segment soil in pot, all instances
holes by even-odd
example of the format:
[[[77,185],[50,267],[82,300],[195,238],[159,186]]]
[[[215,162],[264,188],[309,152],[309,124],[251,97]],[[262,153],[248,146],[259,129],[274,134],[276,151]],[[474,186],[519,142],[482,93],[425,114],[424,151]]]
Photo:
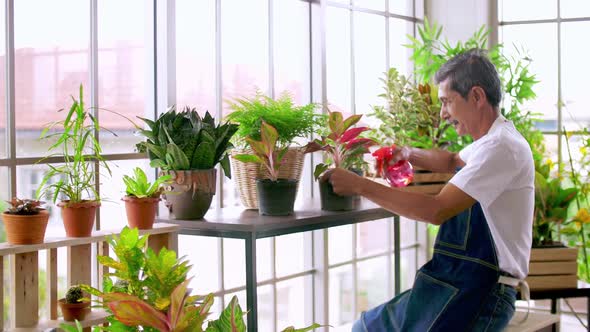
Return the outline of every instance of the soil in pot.
[[[319,181],[320,194],[321,202],[321,209],[328,211],[344,211],[353,210],[355,207],[355,201],[359,201],[356,199],[357,195],[349,196],[341,196],[334,193],[333,188],[330,182],[326,180],[327,181]]]
[[[150,198],[152,197],[139,198],[131,196],[126,196],[121,199],[125,202],[126,213],[129,227],[141,229],[152,229],[155,218],[158,205],[160,198]]]
[[[269,179],[257,179],[256,182],[258,195],[259,211],[259,215],[280,216],[289,215],[293,213],[294,204],[297,192],[298,180],[286,179],[278,179],[276,182]]]
[[[73,321],[78,320],[80,321],[84,319],[86,315],[90,310],[90,302],[88,301],[76,303],[66,303],[65,298],[61,298],[58,302],[63,315],[65,321]]]
[[[5,213],[2,214],[2,218],[6,232],[8,243],[18,245],[38,244],[44,242],[44,238],[49,216],[48,210],[41,210],[37,215],[17,215]]]

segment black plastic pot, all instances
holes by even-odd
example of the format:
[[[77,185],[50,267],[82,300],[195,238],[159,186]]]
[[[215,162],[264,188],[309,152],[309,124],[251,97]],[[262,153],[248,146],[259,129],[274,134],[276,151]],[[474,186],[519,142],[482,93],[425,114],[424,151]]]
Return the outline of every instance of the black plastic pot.
[[[359,201],[357,200],[358,195],[348,196],[341,196],[335,193],[334,193],[332,185],[329,181],[319,181],[320,194],[321,202],[321,209],[328,211],[346,211],[355,209],[355,201]]]
[[[284,179],[278,179],[276,182],[269,179],[257,179],[256,183],[258,195],[258,201],[259,215],[280,216],[289,215],[293,213],[294,204],[296,197],[298,180]]]

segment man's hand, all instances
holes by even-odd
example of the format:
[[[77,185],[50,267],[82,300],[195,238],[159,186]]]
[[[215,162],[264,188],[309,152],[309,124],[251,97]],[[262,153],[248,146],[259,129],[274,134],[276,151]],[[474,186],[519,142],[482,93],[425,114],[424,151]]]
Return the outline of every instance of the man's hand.
[[[348,196],[356,194],[360,194],[363,183],[365,179],[352,172],[339,168],[338,168],[327,171],[321,178],[320,181],[328,181],[333,185],[333,190],[336,194],[344,196]]]

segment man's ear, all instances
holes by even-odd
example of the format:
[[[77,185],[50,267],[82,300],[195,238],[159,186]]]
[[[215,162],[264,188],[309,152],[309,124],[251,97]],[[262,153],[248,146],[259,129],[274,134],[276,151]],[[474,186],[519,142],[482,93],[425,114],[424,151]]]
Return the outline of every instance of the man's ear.
[[[473,94],[475,102],[477,103],[484,102],[484,104],[487,100],[487,98],[484,90],[479,86],[474,86],[472,89]]]

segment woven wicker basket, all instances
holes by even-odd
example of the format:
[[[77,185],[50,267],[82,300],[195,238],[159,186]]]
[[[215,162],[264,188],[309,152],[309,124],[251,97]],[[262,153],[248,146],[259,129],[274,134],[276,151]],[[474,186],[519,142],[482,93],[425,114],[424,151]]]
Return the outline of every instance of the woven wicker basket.
[[[232,175],[236,182],[241,201],[245,208],[250,209],[258,209],[258,201],[255,178],[269,178],[268,171],[262,168],[260,164],[254,163],[245,163],[232,158],[231,162],[232,168]],[[297,147],[289,148],[289,149],[283,158],[281,167],[279,171],[279,178],[292,179],[300,180],[304,163],[304,157],[303,148]],[[231,155],[252,153],[251,149],[233,149]]]

